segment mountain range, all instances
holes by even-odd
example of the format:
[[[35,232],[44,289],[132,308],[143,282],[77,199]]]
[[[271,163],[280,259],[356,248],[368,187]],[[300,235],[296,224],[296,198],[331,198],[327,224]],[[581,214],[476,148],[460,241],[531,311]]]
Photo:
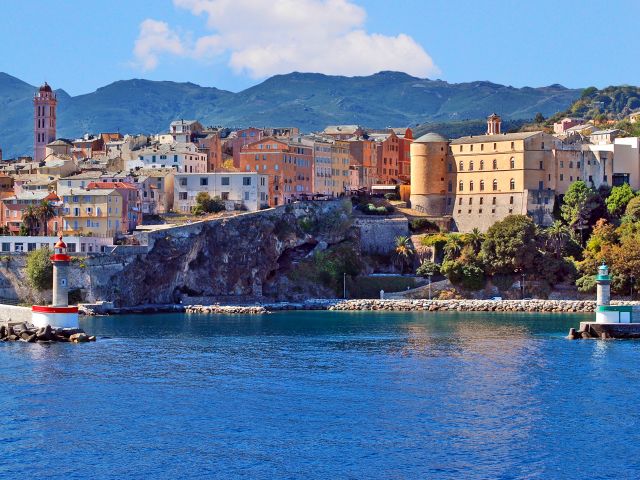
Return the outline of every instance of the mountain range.
[[[547,117],[565,109],[582,94],[580,89],[568,89],[558,84],[537,88],[516,88],[483,81],[454,84],[439,80],[422,79],[398,72],[384,72],[362,77],[349,77],[296,72],[272,77],[257,85],[237,93],[193,84],[136,79],[117,81],[88,94],[71,96],[62,89],[55,90],[58,98],[58,137],[75,138],[87,133],[118,131],[125,133],[156,133],[166,131],[173,119],[198,119],[203,125],[222,125],[231,127],[262,126],[297,126],[304,132],[320,130],[330,124],[358,124],[373,128],[413,126],[430,122],[443,123],[485,118],[488,113],[497,112],[506,120],[531,119],[538,111]],[[38,88],[8,74],[0,72],[0,144],[5,158],[32,153],[33,106],[32,97]]]

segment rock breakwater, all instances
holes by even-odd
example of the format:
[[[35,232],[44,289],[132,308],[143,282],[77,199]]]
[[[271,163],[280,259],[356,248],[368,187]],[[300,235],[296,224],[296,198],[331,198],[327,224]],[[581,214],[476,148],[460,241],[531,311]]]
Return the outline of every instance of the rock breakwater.
[[[230,314],[249,315],[266,314],[270,312],[263,306],[238,306],[216,305],[202,306],[204,305],[193,305],[185,307],[185,312],[188,313],[215,314]]]
[[[4,325],[0,327],[0,341],[21,341],[31,343],[50,343],[59,342],[82,343],[95,341],[97,337],[87,335],[83,330],[76,328],[63,328],[57,329],[47,325],[46,327],[36,328],[23,324],[15,326],[6,326]]]
[[[386,311],[447,311],[470,312],[527,312],[586,313],[595,311],[595,301],[539,300],[505,300],[501,301],[487,300],[349,300],[336,303],[327,309],[337,311],[373,311],[377,310]]]

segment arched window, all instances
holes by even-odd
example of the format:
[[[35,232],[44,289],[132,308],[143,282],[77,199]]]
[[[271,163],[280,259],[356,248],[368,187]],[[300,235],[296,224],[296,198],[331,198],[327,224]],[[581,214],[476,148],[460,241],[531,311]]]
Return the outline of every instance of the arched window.
[[[470,160],[469,169],[471,171],[475,170],[474,169],[474,164],[473,159],[471,162]]]
[[[497,161],[496,159],[493,159],[493,169],[496,170],[498,168]]]
[[[459,181],[459,191],[463,191],[463,182],[461,181]]]
[[[513,169],[515,168],[515,159],[512,157],[510,160],[510,168]]]
[[[474,189],[474,182],[472,181],[470,181],[469,188],[470,191],[473,191]]]
[[[464,170],[463,163],[461,160],[459,163],[459,171],[463,171]]]
[[[452,192],[452,182],[450,179],[448,182],[448,192]]]
[[[496,191],[498,190],[498,183],[496,179],[494,179],[493,182],[493,190]]]
[[[484,181],[485,180],[481,180],[480,183],[480,191],[484,191],[485,186]]]
[[[510,181],[510,190],[515,190],[515,181],[516,180],[512,179]]]
[[[480,160],[480,170],[484,170],[484,160]]]

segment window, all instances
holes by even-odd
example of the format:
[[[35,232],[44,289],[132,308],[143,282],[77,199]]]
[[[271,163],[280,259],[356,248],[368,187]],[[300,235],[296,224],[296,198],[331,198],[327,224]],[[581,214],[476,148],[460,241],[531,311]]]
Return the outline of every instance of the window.
[[[250,186],[251,184],[251,177],[243,177],[243,186]]]
[[[450,206],[451,204],[451,198],[449,198],[451,197],[447,198],[447,205]]]
[[[248,191],[244,192],[244,200],[247,201],[249,200],[249,197],[250,195]]]
[[[470,145],[470,151],[473,152],[473,145]]]
[[[2,252],[9,252],[11,244],[7,242],[2,242]]]
[[[462,198],[459,198],[459,200],[458,204],[461,205],[462,205]]]
[[[581,166],[581,164],[579,160],[577,163],[577,167],[575,167],[579,169]]]
[[[539,164],[539,169],[542,170],[544,169],[544,165],[543,161],[540,161]]]
[[[470,197],[469,200],[469,205],[472,205],[473,201],[473,197]]]
[[[469,186],[469,190],[472,191],[474,190],[474,182],[472,181],[470,181]]]
[[[510,181],[510,190],[515,190],[515,181],[516,180],[512,179]]]
[[[484,149],[484,144],[482,144],[480,146],[482,152]]]
[[[180,186],[186,187],[187,185],[187,178],[180,178]]]
[[[230,177],[221,177],[221,185],[226,186],[230,185]]]
[[[480,160],[480,170],[484,170],[484,160]]]
[[[545,149],[545,145],[543,141],[541,144],[541,149],[544,150]]]
[[[544,183],[543,181],[539,181],[539,190],[543,190],[544,188]]]
[[[461,181],[459,181],[459,191],[462,192],[463,190],[463,182]]]
[[[22,252],[24,251],[24,247],[23,243],[15,243],[14,246],[14,251],[17,252]]]
[[[514,197],[512,196],[510,196],[510,204],[512,205],[514,202]]]
[[[483,205],[483,197],[480,197],[479,202],[480,205]]]
[[[515,148],[515,142],[511,142],[511,149],[514,150]]]
[[[493,190],[493,191],[497,191],[498,189],[498,183],[496,179],[494,179],[492,184]]]
[[[473,159],[471,162],[470,160],[469,169],[471,171],[475,170],[474,169],[474,164]]]
[[[221,195],[221,199],[226,201],[229,200],[229,192],[222,192]]]
[[[452,192],[452,182],[450,179],[448,182],[448,192]]]
[[[510,163],[510,168],[513,169],[515,168],[515,159],[512,157],[511,156]]]
[[[480,191],[484,191],[485,185],[484,180],[481,180],[480,183]]]
[[[560,181],[563,181],[563,174],[561,173],[559,177],[560,177]]]
[[[498,169],[498,167],[497,160],[495,159],[493,159],[493,165],[492,165],[494,170]]]
[[[573,168],[573,161],[570,161],[569,164],[569,168]]]
[[[448,171],[451,172],[453,171],[453,165],[450,161],[450,163],[448,163]]]
[[[492,205],[496,205],[496,197],[493,197],[492,200]]]
[[[204,177],[201,177],[200,180],[200,186],[208,186],[208,178]]]
[[[463,171],[464,170],[463,166],[463,162],[461,160],[459,163],[459,171]]]
[[[461,144],[460,147],[459,151],[462,152],[463,151],[463,147]]]
[[[179,200],[187,200],[188,194],[187,192],[179,192]]]

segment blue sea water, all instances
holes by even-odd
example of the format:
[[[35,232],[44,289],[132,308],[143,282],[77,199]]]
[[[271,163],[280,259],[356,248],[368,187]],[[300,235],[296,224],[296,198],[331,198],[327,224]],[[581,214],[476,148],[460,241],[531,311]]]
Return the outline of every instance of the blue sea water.
[[[529,479],[640,478],[640,341],[568,341],[563,338],[569,329],[590,316],[526,314],[286,312],[260,316],[170,315],[99,317],[83,320],[82,328],[100,337],[97,343],[44,345],[0,342],[0,478],[250,478]]]

